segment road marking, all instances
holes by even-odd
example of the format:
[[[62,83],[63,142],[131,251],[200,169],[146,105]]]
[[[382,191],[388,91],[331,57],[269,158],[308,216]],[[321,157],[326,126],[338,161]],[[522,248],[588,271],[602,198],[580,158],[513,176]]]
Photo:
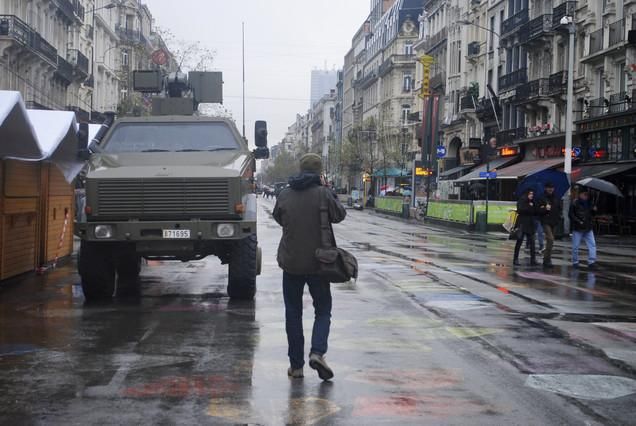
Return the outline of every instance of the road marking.
[[[545,374],[547,375],[529,375],[525,383],[526,386],[536,389],[585,400],[608,400],[622,397],[636,393],[636,381],[630,378],[617,376],[599,375]]]
[[[346,380],[367,384],[375,387],[380,386],[386,391],[388,387],[393,387],[401,391],[408,390],[437,389],[455,387],[463,382],[463,375],[460,369],[406,369],[402,370],[370,370],[355,373],[346,377]]]
[[[273,400],[265,401],[265,408],[261,410],[254,407],[246,401],[238,402],[230,398],[220,398],[212,400],[208,409],[207,414],[212,417],[219,418],[235,423],[244,424],[248,423],[275,424],[314,425],[322,420],[339,412],[341,408],[333,402],[325,399],[313,397],[295,398],[285,400]]]

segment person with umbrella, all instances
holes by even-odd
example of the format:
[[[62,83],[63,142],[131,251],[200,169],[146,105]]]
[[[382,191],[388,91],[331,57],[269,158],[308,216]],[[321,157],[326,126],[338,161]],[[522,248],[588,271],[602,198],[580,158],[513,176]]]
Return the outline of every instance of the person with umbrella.
[[[535,248],[535,243],[534,239],[535,227],[534,219],[539,213],[539,212],[534,199],[534,190],[527,190],[518,201],[517,206],[518,219],[517,222],[519,229],[517,235],[517,239],[514,252],[513,264],[520,267],[519,256],[520,251],[524,238],[529,241],[530,247],[530,255],[531,257],[530,266],[537,266]]]
[[[582,240],[584,241],[588,249],[588,269],[595,269],[597,256],[596,249],[596,243],[593,231],[593,216],[597,209],[590,201],[588,188],[581,187],[577,198],[570,207],[569,214],[572,230],[572,260],[574,269],[579,267],[579,248]]]
[[[562,209],[560,200],[555,193],[555,185],[551,182],[545,183],[544,193],[539,203],[539,206],[541,214],[541,221],[545,238],[545,249],[543,255],[543,266],[546,268],[552,268],[552,254],[555,237],[554,238],[555,230],[562,218]]]

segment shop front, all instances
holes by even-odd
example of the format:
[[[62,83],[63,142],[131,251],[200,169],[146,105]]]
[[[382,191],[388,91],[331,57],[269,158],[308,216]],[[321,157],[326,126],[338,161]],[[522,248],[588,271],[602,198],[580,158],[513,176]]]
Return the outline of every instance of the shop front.
[[[572,170],[572,179],[574,183],[589,177],[600,178],[614,183],[621,191],[624,197],[617,197],[599,193],[596,201],[599,208],[599,215],[607,230],[612,233],[636,233],[636,104],[627,104],[623,112],[605,115],[600,117],[582,120],[576,123],[579,139],[575,146],[575,153],[578,154],[579,160]]]

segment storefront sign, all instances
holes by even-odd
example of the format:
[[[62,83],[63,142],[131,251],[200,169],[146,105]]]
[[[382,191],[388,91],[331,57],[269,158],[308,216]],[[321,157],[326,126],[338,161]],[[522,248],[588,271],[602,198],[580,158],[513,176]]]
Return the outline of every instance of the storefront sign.
[[[586,133],[595,131],[599,130],[615,128],[628,126],[632,125],[636,125],[636,114],[630,114],[617,117],[606,118],[578,124],[578,133]]]
[[[500,151],[500,156],[503,157],[512,157],[518,155],[519,151],[520,150],[516,147],[502,147]]]
[[[469,165],[476,164],[479,160],[479,149],[465,148],[460,149],[460,165]]]

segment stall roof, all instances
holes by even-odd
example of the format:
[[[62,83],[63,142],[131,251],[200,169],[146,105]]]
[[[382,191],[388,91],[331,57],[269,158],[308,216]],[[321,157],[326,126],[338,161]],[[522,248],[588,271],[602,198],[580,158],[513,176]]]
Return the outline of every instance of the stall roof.
[[[77,137],[78,127],[74,112],[68,111],[26,110],[19,92],[7,91],[0,91],[0,157],[29,161],[37,161],[48,160],[55,164],[63,173],[67,181],[71,182],[83,167],[84,162],[79,160],[77,154],[78,141]]]
[[[26,160],[41,160],[43,157],[35,132],[28,117],[26,108],[19,92],[0,90],[0,158],[16,158]]]
[[[553,168],[563,164],[565,159],[561,158],[555,158],[553,159],[535,160],[523,161],[501,169],[497,171],[498,178],[520,178],[537,173],[544,170]]]
[[[457,173],[461,172],[470,168],[474,167],[474,165],[470,164],[472,165],[464,165],[453,168],[445,171],[439,174],[439,178],[447,177]]]
[[[577,182],[583,179],[591,177],[599,178],[603,178],[624,172],[636,168],[636,163],[614,163],[610,164],[582,165],[572,168],[572,181]]]
[[[479,180],[484,179],[479,176],[481,172],[486,172],[488,168],[487,169],[487,164],[483,164],[464,176],[454,181],[457,182],[468,182],[474,180]],[[518,157],[507,157],[503,158],[498,158],[494,160],[489,163],[490,171],[499,173],[498,172],[499,169],[518,160]]]

